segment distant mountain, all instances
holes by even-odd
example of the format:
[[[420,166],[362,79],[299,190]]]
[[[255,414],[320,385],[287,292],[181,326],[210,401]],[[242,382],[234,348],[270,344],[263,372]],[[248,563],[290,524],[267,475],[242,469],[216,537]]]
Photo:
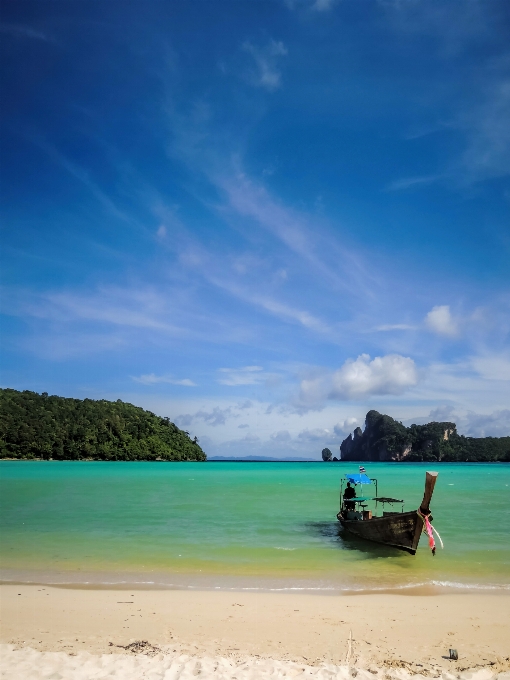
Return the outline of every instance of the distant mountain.
[[[340,449],[342,461],[435,461],[483,462],[494,461],[510,462],[510,436],[497,438],[493,437],[478,438],[466,437],[457,433],[456,424],[452,422],[432,422],[422,425],[412,425],[408,427],[390,417],[371,410],[366,414],[365,431],[358,428],[342,442]]]
[[[311,462],[318,462],[313,458],[292,457],[286,458],[281,458],[249,455],[251,456],[240,457],[218,456],[209,456],[207,461],[225,462],[229,461],[236,462]]]
[[[151,412],[119,400],[115,401],[65,398],[27,391],[20,392],[12,389],[0,389],[0,459],[77,460],[133,461],[138,460],[169,461],[205,461],[206,457],[196,438],[192,440],[187,432],[181,430],[167,418],[162,418]]]

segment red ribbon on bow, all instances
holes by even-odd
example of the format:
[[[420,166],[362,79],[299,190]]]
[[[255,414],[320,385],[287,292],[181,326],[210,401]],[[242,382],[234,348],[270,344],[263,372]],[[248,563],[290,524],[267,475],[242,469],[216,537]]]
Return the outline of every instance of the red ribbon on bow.
[[[428,516],[424,514],[419,510],[419,514],[422,518],[424,523],[424,530],[428,536],[429,546],[431,549],[433,557],[434,555],[435,557],[436,547],[432,529],[432,525],[430,523]]]

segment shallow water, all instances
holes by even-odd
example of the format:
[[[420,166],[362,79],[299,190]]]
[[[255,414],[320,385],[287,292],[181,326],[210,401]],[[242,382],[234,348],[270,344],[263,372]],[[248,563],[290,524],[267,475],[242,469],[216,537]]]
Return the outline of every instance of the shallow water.
[[[135,583],[185,587],[301,588],[321,591],[390,589],[397,588],[412,589],[422,585],[510,589],[510,464],[441,464],[432,504],[434,523],[446,546],[433,557],[423,536],[416,556],[355,539],[343,533],[336,519],[340,476],[357,471],[357,465],[344,463],[124,463],[3,461],[0,465],[0,564],[2,579],[76,583]],[[367,474],[378,479],[380,494],[406,499],[405,510],[415,509],[422,499],[425,473],[430,464],[381,464],[367,464]]]

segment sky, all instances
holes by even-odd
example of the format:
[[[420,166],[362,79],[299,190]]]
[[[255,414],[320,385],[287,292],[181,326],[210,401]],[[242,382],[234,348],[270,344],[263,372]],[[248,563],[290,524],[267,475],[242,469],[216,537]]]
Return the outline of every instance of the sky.
[[[169,418],[198,439],[208,455],[318,456],[326,445],[334,452],[372,408],[408,424],[439,420],[456,421],[459,432],[472,436],[510,436],[510,8],[507,0],[290,0],[54,1],[50,3],[3,0],[0,23],[1,76],[2,386],[77,398],[125,400]]]

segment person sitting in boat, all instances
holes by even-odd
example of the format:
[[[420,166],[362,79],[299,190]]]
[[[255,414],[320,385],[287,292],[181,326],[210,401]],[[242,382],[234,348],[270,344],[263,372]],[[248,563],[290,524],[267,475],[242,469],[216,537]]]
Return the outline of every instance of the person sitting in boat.
[[[356,497],[355,489],[349,481],[343,495],[346,510],[355,510],[355,503],[350,500]]]

